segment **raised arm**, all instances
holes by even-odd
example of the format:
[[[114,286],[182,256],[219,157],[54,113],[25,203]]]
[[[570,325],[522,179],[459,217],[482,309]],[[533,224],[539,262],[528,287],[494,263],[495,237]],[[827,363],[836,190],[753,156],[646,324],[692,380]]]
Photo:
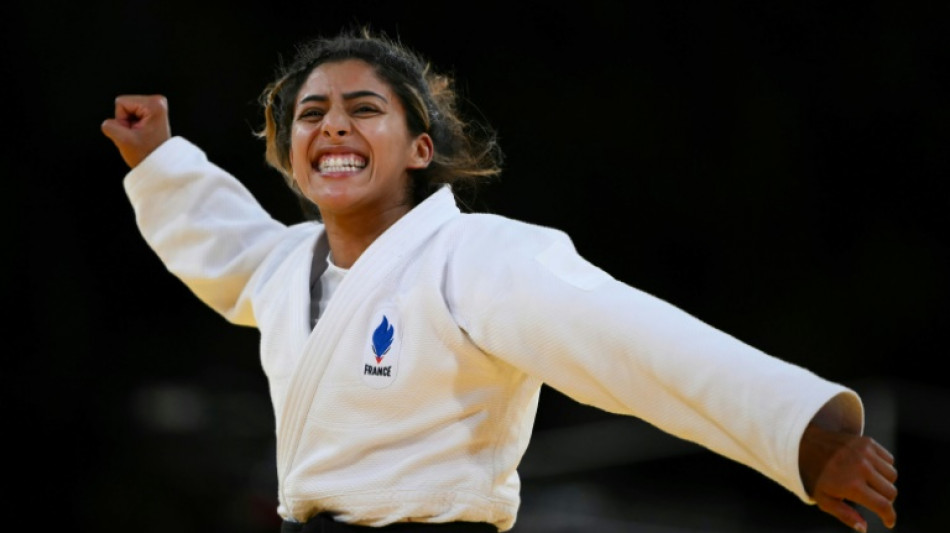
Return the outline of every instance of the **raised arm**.
[[[134,210],[136,222],[143,237],[165,266],[205,303],[234,324],[256,326],[254,290],[246,290],[251,283],[263,283],[273,271],[261,265],[279,262],[280,255],[288,253],[296,243],[313,235],[304,228],[288,234],[287,226],[272,217],[236,177],[209,161],[205,153],[182,136],[171,137],[167,99],[161,95],[122,95],[115,100],[115,116],[104,121],[101,126],[103,133],[113,141],[130,170],[124,177],[123,186]]]

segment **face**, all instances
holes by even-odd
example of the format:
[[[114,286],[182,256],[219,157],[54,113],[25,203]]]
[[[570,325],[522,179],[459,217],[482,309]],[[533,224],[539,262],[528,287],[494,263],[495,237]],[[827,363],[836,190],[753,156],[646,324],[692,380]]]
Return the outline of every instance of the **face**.
[[[387,83],[380,79],[369,64],[360,60],[351,59],[337,62],[324,63],[313,70],[297,95],[291,132],[291,161],[294,179],[302,192],[319,207],[324,221],[328,223],[340,217],[355,218],[369,222],[380,217],[393,221],[409,210],[408,195],[409,170],[427,167],[432,156],[432,141],[427,134],[412,136],[408,129],[403,105]]]

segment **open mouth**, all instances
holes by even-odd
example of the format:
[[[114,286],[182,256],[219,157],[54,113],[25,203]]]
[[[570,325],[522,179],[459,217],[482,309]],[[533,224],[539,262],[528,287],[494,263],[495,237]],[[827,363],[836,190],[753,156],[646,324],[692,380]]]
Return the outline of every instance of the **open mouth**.
[[[367,163],[367,159],[354,153],[348,154],[330,154],[322,156],[317,163],[317,170],[321,173],[329,174],[336,173],[345,173],[356,172],[366,167]]]

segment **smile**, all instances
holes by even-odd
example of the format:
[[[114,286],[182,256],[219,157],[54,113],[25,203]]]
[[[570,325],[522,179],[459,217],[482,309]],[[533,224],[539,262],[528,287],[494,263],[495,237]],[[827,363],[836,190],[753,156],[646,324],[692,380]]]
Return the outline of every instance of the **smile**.
[[[343,154],[341,155],[327,155],[321,158],[318,162],[318,170],[322,173],[331,173],[354,172],[358,171],[366,167],[367,163],[366,159],[356,154]]]

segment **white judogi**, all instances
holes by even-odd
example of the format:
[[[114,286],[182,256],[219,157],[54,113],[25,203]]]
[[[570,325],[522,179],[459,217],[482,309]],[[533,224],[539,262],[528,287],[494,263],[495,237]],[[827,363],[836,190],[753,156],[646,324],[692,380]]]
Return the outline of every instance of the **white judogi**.
[[[269,381],[276,421],[280,516],[301,522],[321,510],[337,513],[340,520],[372,526],[403,520],[492,522],[502,531],[512,528],[518,508],[520,484],[516,469],[528,444],[542,382],[585,404],[642,419],[677,437],[692,441],[761,472],[808,503],[798,472],[798,445],[805,426],[821,408],[825,426],[861,433],[865,413],[855,392],[757,350],[669,304],[621,282],[583,259],[563,232],[494,215],[460,213],[447,186],[421,203],[379,237],[348,271],[312,332],[310,328],[310,275],[315,249],[326,258],[322,224],[311,222],[286,226],[270,217],[239,181],[206,160],[205,154],[180,136],[167,141],[127,175],[124,183],[143,236],[168,268],[210,307],[235,324],[260,328],[262,365]]]

